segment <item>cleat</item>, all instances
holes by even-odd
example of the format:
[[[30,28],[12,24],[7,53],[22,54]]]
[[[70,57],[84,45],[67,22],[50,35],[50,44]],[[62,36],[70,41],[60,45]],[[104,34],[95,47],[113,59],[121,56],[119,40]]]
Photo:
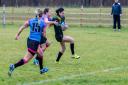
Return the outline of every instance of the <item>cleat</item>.
[[[114,32],[116,32],[116,29],[114,29]]]
[[[40,70],[40,74],[42,74],[48,72],[48,68],[44,67],[46,68],[44,68]]]
[[[55,61],[55,64],[61,64],[61,62],[57,61]]]
[[[10,64],[8,74],[10,77],[12,74],[12,73],[14,70],[15,69],[14,64]]]
[[[55,61],[55,63],[59,63],[59,61]]]
[[[71,56],[73,57],[71,58],[78,59],[81,57],[79,56],[75,54],[76,55]]]
[[[39,61],[35,58],[33,61],[34,66],[35,65],[39,65]]]

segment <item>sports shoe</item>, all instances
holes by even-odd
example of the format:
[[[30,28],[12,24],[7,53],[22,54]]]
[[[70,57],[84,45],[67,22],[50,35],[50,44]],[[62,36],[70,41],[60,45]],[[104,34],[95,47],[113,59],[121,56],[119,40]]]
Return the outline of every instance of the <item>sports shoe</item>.
[[[63,63],[59,61],[55,61],[55,64],[61,64]]]
[[[72,58],[79,59],[81,57],[79,56],[75,54],[75,55],[72,56]]]
[[[14,64],[10,64],[8,74],[10,77],[12,74],[12,73],[14,70],[15,69]]]
[[[58,64],[59,62],[60,61],[56,61],[54,62]]]
[[[48,72],[48,68],[44,67],[46,68],[44,68],[40,70],[40,74],[42,74]]]
[[[114,32],[116,32],[116,29],[114,29]]]
[[[39,61],[35,58],[34,57],[33,64],[35,65],[39,65]]]
[[[119,32],[122,30],[118,29],[118,33]]]

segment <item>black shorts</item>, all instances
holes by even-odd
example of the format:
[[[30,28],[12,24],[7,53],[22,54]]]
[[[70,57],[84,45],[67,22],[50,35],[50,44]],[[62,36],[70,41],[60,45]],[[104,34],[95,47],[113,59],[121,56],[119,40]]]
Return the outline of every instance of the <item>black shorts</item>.
[[[41,39],[40,44],[42,44],[46,43],[47,39],[46,37],[41,36]]]
[[[40,43],[38,41],[32,40],[28,38],[27,41],[27,47],[29,52],[33,55],[37,52],[38,46]]]
[[[63,38],[63,34],[58,34],[56,35],[55,36],[55,37],[58,42],[62,42]]]

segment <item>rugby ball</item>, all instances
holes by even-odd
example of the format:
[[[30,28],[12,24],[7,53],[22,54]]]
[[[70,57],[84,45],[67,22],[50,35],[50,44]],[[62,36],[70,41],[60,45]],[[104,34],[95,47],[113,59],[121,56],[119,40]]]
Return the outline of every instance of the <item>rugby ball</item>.
[[[68,30],[68,26],[64,21],[62,24],[61,22],[61,27],[64,32],[67,28]]]

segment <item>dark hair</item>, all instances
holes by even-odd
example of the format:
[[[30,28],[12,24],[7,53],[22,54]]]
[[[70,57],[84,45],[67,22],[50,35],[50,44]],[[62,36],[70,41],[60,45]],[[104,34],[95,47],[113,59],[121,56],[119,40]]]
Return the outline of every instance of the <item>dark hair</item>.
[[[64,11],[64,8],[58,8],[56,11],[56,13],[59,17],[60,15],[58,14]]]
[[[49,13],[49,8],[45,8],[43,12],[45,15],[48,11]]]

